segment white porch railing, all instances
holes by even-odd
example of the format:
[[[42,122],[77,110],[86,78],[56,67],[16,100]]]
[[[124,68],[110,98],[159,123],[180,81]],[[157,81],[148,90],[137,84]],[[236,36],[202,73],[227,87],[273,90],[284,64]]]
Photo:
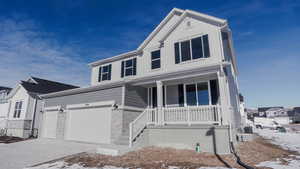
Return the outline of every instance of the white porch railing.
[[[212,123],[210,124],[216,123],[220,123],[221,121],[221,110],[220,106],[214,105],[212,106],[189,106],[185,107],[167,108],[163,108],[162,111],[163,115],[161,116],[163,117],[162,122],[164,124],[207,124]]]
[[[218,105],[214,105],[212,106],[192,106],[182,107],[162,108],[161,110],[155,109],[148,109],[150,108],[145,109],[143,113],[138,116],[134,121],[130,123],[129,128],[129,142],[130,148],[134,140],[145,128],[149,124],[159,125],[163,124],[189,124],[187,125],[196,124],[221,124],[221,107]]]

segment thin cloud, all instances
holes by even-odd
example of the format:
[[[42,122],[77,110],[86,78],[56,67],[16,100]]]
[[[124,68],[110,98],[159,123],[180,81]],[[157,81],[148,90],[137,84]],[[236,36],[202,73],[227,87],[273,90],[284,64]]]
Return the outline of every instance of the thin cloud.
[[[33,20],[17,20],[10,18],[1,18],[0,23],[0,79],[2,79],[0,85],[9,86],[13,86],[20,80],[26,79],[29,75],[37,76],[48,79],[80,85],[87,85],[89,80],[89,69],[84,61],[79,59],[77,49],[72,46],[64,46],[54,39],[53,36],[41,31],[40,27]]]

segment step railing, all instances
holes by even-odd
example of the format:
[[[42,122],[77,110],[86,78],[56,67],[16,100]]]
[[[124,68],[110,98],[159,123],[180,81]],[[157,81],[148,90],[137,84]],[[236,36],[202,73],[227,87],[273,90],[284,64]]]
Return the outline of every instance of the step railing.
[[[176,107],[157,109],[158,108],[152,109],[148,108],[143,111],[136,119],[129,124],[129,146],[132,147],[132,145],[137,136],[143,131],[148,124],[158,125],[173,124],[189,124],[187,125],[196,124],[221,124],[222,119],[221,114],[221,107],[218,105],[210,105],[208,106],[194,106],[180,107]]]
[[[147,108],[133,121],[129,124],[129,146],[132,147],[132,143],[133,143],[135,138],[144,130],[148,123],[149,124],[155,124],[157,121],[157,113],[156,109],[151,109]]]

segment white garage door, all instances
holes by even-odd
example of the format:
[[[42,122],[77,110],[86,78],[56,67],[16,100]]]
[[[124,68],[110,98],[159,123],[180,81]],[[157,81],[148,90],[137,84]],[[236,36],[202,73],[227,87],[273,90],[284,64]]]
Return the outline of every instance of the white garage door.
[[[67,123],[65,133],[65,139],[68,140],[81,141],[85,142],[98,143],[110,143],[111,115],[111,107],[102,107],[94,108],[88,107],[90,108],[71,109],[67,110]]]
[[[45,138],[56,138],[57,119],[58,112],[57,110],[54,110],[50,111],[45,111],[43,114],[43,123],[42,136]]]

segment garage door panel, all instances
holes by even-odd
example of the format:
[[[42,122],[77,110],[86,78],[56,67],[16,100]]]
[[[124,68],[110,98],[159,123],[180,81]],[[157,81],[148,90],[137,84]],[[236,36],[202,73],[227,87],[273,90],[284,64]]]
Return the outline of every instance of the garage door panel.
[[[43,115],[43,125],[42,136],[45,138],[56,138],[56,134],[57,124],[58,111],[46,111]]]
[[[71,140],[87,142],[98,143],[110,143],[110,134],[111,108],[109,107],[103,107],[101,108],[90,108],[76,109],[72,109],[67,111],[67,121],[65,139],[67,140]]]

